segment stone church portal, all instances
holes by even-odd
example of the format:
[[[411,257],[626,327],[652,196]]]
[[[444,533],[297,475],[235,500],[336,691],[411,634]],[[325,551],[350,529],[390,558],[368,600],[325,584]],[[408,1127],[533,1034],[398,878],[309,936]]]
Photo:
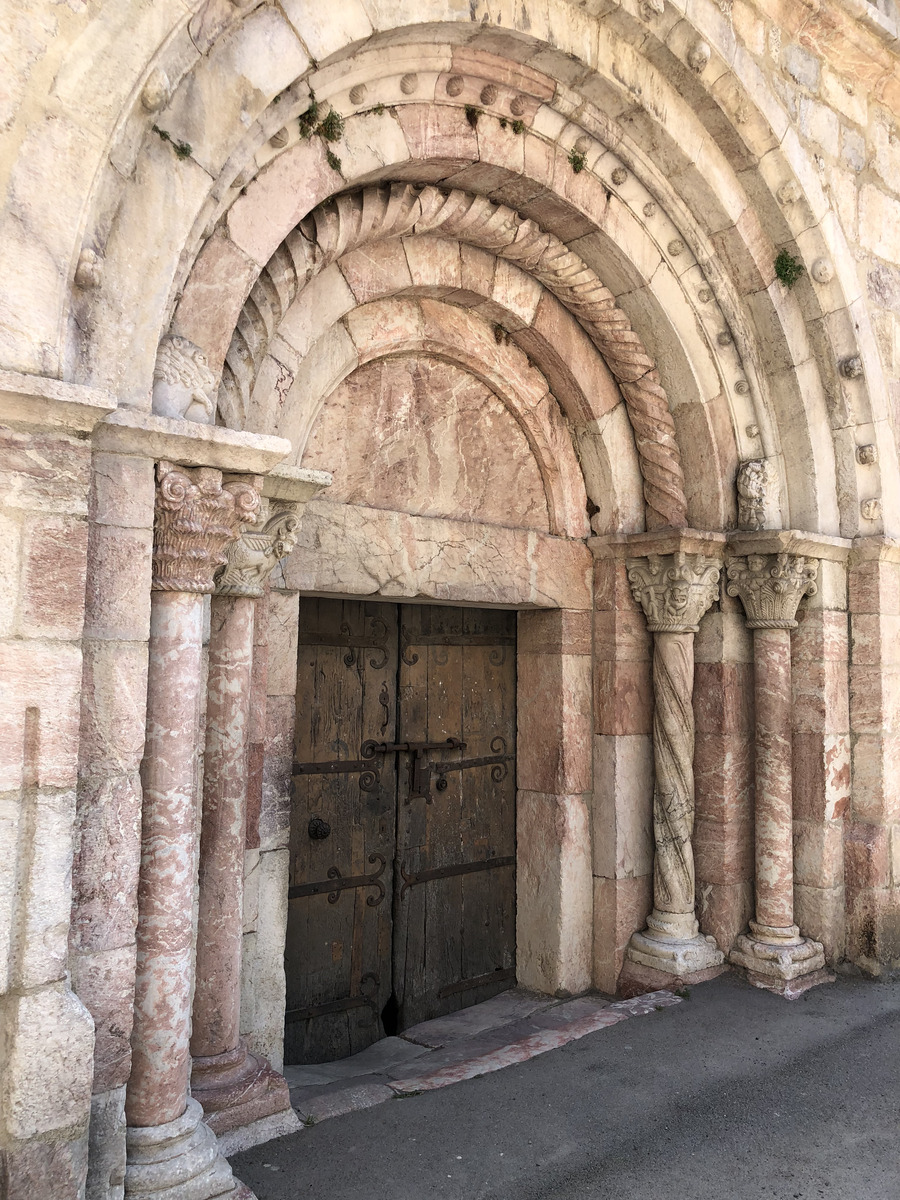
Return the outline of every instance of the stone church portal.
[[[103,4],[13,4],[0,123],[0,843],[0,1189],[13,1200],[249,1199],[223,1152],[296,1129],[284,1064],[324,1062],[514,986],[555,998],[679,989],[730,970],[788,1000],[846,970],[876,977],[900,964],[897,625],[900,620],[900,204],[898,22],[894,3],[661,0],[342,1],[319,9],[290,0],[116,0]]]

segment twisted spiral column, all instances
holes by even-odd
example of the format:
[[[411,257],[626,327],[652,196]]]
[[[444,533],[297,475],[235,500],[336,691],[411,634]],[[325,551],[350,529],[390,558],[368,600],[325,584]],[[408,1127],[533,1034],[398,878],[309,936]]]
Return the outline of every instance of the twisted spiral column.
[[[654,697],[653,738],[655,769],[653,821],[656,852],[654,860],[654,909],[647,926],[673,937],[692,939],[699,933],[695,915],[695,879],[692,840],[694,820],[694,780],[693,776],[694,726],[692,699],[694,665],[693,632],[657,632],[654,636],[653,659],[653,687]]]
[[[655,848],[653,908],[644,931],[633,936],[625,953],[628,960],[668,975],[683,977],[719,966],[725,958],[712,937],[701,936],[695,913],[695,877],[692,841],[694,822],[694,786],[693,761],[695,726],[693,710],[694,638],[700,619],[718,595],[719,564],[713,558],[678,551],[668,555],[653,554],[627,562],[629,582],[653,633],[653,741],[655,768],[653,819]]]

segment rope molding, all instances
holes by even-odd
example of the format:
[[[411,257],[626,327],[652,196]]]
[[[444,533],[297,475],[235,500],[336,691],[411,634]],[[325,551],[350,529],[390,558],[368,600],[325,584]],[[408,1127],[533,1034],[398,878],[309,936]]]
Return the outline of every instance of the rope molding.
[[[627,317],[593,270],[558,238],[509,207],[458,189],[447,191],[431,186],[396,183],[372,186],[333,197],[309,213],[278,247],[255,283],[239,317],[225,361],[219,394],[245,413],[257,375],[278,326],[301,289],[318,273],[349,251],[374,241],[411,234],[441,234],[489,251],[530,273],[576,316],[620,385],[634,434],[642,476],[648,528],[687,526],[683,471],[672,418],[657,369]]]

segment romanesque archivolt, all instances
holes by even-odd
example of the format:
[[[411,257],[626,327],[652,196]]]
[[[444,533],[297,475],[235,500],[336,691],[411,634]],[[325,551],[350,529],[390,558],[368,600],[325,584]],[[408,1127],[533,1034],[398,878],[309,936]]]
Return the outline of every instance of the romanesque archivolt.
[[[624,313],[590,267],[561,240],[508,207],[462,191],[398,184],[372,187],[334,198],[310,213],[276,251],[250,295],[226,357],[222,388],[239,392],[245,409],[272,335],[298,292],[311,278],[352,249],[377,240],[414,234],[444,235],[489,251],[531,274],[577,317],[619,383],[633,429],[643,477],[648,525],[684,527],[687,523],[682,466],[667,398],[654,363]]]

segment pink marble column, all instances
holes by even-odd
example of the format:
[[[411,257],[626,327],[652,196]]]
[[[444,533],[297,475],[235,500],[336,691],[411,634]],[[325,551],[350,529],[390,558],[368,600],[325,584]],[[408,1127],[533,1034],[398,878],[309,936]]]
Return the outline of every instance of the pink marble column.
[[[802,937],[794,922],[793,873],[792,728],[790,631],[796,627],[795,615],[802,597],[816,591],[817,560],[783,552],[772,554],[749,554],[728,564],[728,593],[741,598],[749,626],[754,632],[754,687],[756,716],[755,887],[755,920],[750,920],[750,935],[739,935],[728,959],[746,970],[750,982],[791,997],[820,979],[825,965],[822,945]]]
[[[755,808],[756,928],[782,938],[793,935],[792,790],[791,681],[791,656],[790,633],[787,628],[757,628],[754,632],[754,688],[756,723],[756,804]]]
[[[208,1125],[218,1134],[291,1108],[287,1082],[260,1056],[250,1053],[240,1038],[243,879],[247,821],[248,755],[255,609],[270,570],[293,547],[300,518],[291,506],[274,512],[260,531],[247,532],[227,549],[228,561],[218,578],[211,611],[202,823],[199,877],[199,926],[191,1051],[193,1056],[192,1095],[202,1104]]]
[[[670,555],[651,554],[627,561],[628,576],[635,598],[641,605],[654,639],[653,666],[654,714],[653,718],[654,782],[653,813],[654,841],[653,908],[644,931],[635,933],[628,944],[621,985],[629,990],[640,985],[663,985],[670,977],[699,979],[719,970],[725,958],[712,938],[701,935],[695,913],[695,877],[692,839],[694,820],[694,716],[693,712],[694,638],[701,618],[718,595],[719,560],[678,550]]]
[[[213,589],[213,572],[225,563],[224,547],[239,533],[239,523],[258,507],[258,496],[250,489],[222,488],[221,473],[208,467],[186,472],[162,461],[158,466],[154,538],[146,744],[142,770],[143,786],[142,849],[138,896],[137,963],[131,1073],[126,1092],[126,1196],[186,1197],[196,1200],[253,1195],[234,1180],[227,1162],[219,1155],[214,1133],[203,1123],[201,1106],[189,1096],[195,822],[194,786],[202,677],[203,595]]]

